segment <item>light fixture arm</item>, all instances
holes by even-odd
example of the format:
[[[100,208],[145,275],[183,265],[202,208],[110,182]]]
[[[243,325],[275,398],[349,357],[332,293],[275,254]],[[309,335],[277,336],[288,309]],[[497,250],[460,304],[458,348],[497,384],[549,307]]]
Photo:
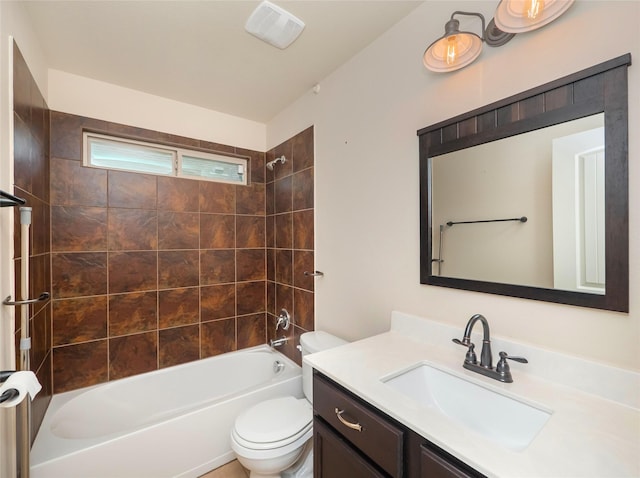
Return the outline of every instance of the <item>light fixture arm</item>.
[[[485,41],[485,31],[486,25],[485,18],[482,14],[475,12],[458,11],[454,11],[452,14],[450,19],[445,26],[445,36],[454,33],[455,31],[459,31],[459,21],[454,19],[454,16],[457,15],[476,16],[480,18],[482,27],[482,33],[480,37],[482,41]]]
[[[493,47],[500,46],[509,41],[513,34],[506,34],[497,29],[493,20],[486,26],[485,17],[479,12],[454,11],[445,25],[445,34],[430,44],[423,55],[423,62],[426,68],[436,72],[449,72],[465,67],[476,59],[480,54],[484,43]],[[470,31],[461,31],[459,21],[456,17],[461,15],[478,17],[481,22],[481,31],[479,35]]]
[[[490,47],[498,47],[504,45],[516,35],[516,34],[504,32],[495,25],[494,19],[491,20],[487,26],[485,18],[481,13],[476,12],[456,11],[452,13],[451,18],[445,26],[445,36],[452,34],[459,31],[459,21],[454,19],[455,15],[477,16],[481,19],[482,33],[479,38]]]

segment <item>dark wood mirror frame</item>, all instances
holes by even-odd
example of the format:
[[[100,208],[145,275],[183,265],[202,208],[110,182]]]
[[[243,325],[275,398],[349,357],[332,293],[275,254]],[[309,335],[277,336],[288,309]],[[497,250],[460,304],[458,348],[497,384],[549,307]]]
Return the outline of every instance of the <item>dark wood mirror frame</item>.
[[[549,83],[419,130],[420,190],[420,283],[426,284],[615,311],[628,312],[629,290],[628,187],[628,89],[627,70],[631,63],[631,55],[627,54]],[[605,122],[605,203],[606,283],[604,295],[437,276],[432,274],[432,251],[433,239],[431,182],[432,178],[432,157],[584,117],[604,112]]]

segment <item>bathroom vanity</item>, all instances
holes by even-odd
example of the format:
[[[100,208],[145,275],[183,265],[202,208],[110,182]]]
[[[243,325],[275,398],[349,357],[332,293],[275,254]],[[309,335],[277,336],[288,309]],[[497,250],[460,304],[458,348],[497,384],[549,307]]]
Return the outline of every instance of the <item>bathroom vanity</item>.
[[[505,340],[496,335],[491,341],[495,356],[500,352],[528,357],[529,363],[511,363],[512,383],[503,383],[464,368],[465,351],[451,340],[462,337],[465,319],[456,327],[393,311],[390,331],[326,351],[306,356],[303,360],[314,368],[314,472],[316,478],[341,476],[358,477],[511,477],[605,476],[640,477],[640,463],[636,457],[640,445],[640,374]],[[474,332],[470,340],[480,345],[483,336]]]
[[[314,378],[314,471],[316,478],[328,478],[342,476],[354,478],[391,477],[423,478],[456,477],[465,478],[483,476],[454,457],[440,449],[407,427],[388,416],[320,373],[316,371]]]

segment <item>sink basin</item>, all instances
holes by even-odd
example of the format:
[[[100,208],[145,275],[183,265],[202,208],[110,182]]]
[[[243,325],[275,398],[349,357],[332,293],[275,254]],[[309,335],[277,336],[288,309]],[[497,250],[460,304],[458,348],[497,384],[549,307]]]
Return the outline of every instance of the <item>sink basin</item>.
[[[426,363],[419,363],[406,370],[386,376],[381,379],[388,386],[423,405],[436,410],[462,425],[503,446],[515,450],[522,450],[528,446],[545,424],[550,416],[551,412],[510,397]]]

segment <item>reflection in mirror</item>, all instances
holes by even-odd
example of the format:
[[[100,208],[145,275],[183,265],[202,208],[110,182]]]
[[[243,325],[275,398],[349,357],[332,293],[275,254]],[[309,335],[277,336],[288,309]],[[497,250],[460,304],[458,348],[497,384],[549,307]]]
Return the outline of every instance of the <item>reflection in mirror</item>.
[[[606,278],[605,199],[605,145],[603,115],[600,114],[602,121],[588,127],[584,130],[553,139],[552,160],[553,272],[553,288],[587,293],[604,294]]]
[[[437,156],[431,159],[432,175],[433,274],[446,277],[601,294],[605,293],[604,174],[604,113],[587,117]]]

